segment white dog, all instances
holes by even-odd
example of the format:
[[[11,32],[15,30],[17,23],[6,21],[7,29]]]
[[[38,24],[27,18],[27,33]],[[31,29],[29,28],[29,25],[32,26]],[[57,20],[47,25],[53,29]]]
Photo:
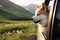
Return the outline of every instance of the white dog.
[[[46,33],[47,29],[48,19],[49,11],[47,5],[45,3],[41,3],[43,4],[39,7],[36,7],[35,15],[32,17],[32,20],[36,23],[37,23],[38,27],[37,36],[38,34],[37,39],[38,40],[46,40],[47,36],[46,38]]]

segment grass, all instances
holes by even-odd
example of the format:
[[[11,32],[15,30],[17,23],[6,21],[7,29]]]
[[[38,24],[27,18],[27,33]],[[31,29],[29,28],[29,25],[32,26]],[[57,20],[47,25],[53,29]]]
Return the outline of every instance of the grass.
[[[1,21],[0,24],[0,40],[27,40],[25,39],[33,35],[36,35],[36,28],[37,28],[35,24],[31,21],[30,20],[28,21],[9,21],[11,20],[7,21],[9,20],[6,21],[0,20]]]

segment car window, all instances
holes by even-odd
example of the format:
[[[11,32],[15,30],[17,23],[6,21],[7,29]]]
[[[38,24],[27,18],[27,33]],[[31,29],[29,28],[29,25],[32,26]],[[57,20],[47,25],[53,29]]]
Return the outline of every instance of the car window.
[[[56,6],[55,16],[53,28],[53,40],[60,40],[60,0],[58,0],[57,7]]]
[[[58,3],[56,11],[56,18],[60,20],[60,0],[58,2]]]

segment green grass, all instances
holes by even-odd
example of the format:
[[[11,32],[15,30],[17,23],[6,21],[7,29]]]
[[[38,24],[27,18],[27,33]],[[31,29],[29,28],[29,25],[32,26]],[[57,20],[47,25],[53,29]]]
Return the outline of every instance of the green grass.
[[[4,21],[4,19],[2,20],[0,20],[1,21],[0,24],[0,40],[27,40],[25,39],[33,35],[36,35],[36,28],[37,28],[35,24],[31,21],[12,21],[8,20]]]

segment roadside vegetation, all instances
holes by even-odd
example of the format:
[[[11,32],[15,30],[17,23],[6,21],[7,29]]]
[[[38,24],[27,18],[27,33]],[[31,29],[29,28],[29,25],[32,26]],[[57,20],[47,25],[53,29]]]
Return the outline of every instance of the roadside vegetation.
[[[8,20],[10,21],[6,20],[7,21],[0,20],[0,40],[27,40],[25,39],[31,36],[36,35],[36,31],[37,27],[33,22],[29,20],[30,21],[12,21]]]

